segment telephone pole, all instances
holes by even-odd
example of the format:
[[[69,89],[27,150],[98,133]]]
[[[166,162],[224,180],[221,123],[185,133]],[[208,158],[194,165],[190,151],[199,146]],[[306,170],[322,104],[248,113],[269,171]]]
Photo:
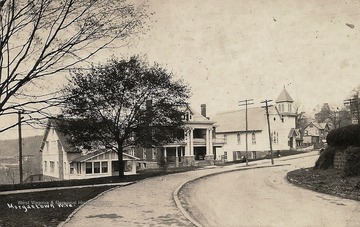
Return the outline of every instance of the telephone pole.
[[[246,151],[245,155],[246,159],[246,164],[248,167],[248,119],[247,115],[248,105],[251,105],[255,103],[251,102],[254,100],[252,99],[245,99],[247,100],[243,100],[239,101],[239,106],[245,106],[246,110],[245,114],[246,130],[246,135],[245,133],[246,139]]]
[[[357,124],[360,124],[360,116],[359,105],[358,98],[353,98],[345,100],[344,101],[344,105],[349,105],[349,106],[351,117],[352,118],[356,118],[357,122]],[[352,120],[354,119],[350,119]]]
[[[273,105],[269,105],[269,102],[273,101],[271,100],[265,100],[260,103],[265,103],[265,106],[261,107],[266,109],[266,113],[268,126],[269,142],[270,146],[271,162],[273,166],[274,164],[273,156],[272,143],[271,132],[270,128],[269,113],[268,108],[272,106]]]
[[[23,174],[22,157],[22,141],[21,126],[21,122],[22,118],[21,113],[22,115],[21,111],[18,111],[18,127],[19,143],[19,168],[20,180],[20,184],[24,183],[23,182]]]

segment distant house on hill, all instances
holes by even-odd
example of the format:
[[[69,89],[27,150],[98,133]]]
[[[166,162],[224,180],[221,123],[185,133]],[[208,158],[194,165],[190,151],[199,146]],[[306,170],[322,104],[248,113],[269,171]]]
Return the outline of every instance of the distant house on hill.
[[[44,134],[41,145],[40,150],[42,158],[42,172],[44,180],[58,180],[81,179],[101,177],[111,176],[115,176],[119,174],[118,155],[114,150],[104,148],[93,151],[89,151],[73,147],[67,142],[67,138],[57,129],[55,120],[49,120],[49,121]],[[124,174],[132,174],[136,173],[136,164],[137,158],[126,153],[123,153],[123,160],[126,162],[127,170]]]
[[[285,88],[284,88],[277,99],[274,106],[269,107],[269,118],[271,126],[271,135],[272,147],[274,151],[279,150],[288,150],[296,147],[297,141],[300,137],[295,125],[296,114],[293,105],[293,100]],[[223,138],[225,142],[223,148],[216,151],[217,155],[223,155],[227,161],[233,161],[243,159],[246,155],[246,110],[244,109],[237,110],[219,113],[215,116],[214,120],[218,126],[217,128],[216,135],[219,138]],[[248,108],[248,129],[247,133],[248,141],[248,159],[256,159],[264,156],[268,154],[270,150],[270,146],[267,119],[265,109],[260,107],[253,108]]]

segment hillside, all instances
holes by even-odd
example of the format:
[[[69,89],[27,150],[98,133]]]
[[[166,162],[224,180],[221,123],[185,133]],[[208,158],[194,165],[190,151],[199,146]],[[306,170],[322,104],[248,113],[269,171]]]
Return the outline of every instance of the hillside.
[[[33,136],[31,137],[27,137],[23,138],[22,142],[23,154],[24,156],[29,155],[37,155],[39,151],[41,144],[43,136]],[[12,140],[0,140],[0,157],[3,158],[10,157],[14,157],[18,156],[18,151],[19,147],[17,138]]]

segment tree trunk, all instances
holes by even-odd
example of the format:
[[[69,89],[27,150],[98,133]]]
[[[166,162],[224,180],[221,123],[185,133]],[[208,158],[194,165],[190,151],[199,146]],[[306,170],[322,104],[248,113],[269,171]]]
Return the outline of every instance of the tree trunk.
[[[122,144],[121,146],[118,142],[118,156],[119,172],[119,176],[121,179],[124,175],[125,168],[125,164],[123,158],[123,153]]]

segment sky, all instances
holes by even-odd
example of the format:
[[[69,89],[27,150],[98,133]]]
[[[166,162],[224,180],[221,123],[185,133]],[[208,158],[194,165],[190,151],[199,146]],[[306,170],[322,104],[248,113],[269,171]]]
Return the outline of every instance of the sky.
[[[149,30],[139,37],[134,37],[130,46],[102,53],[96,61],[104,61],[112,55],[122,58],[137,54],[145,56],[150,63],[157,62],[173,73],[178,79],[182,79],[191,87],[192,95],[189,101],[192,108],[199,112],[201,104],[207,104],[207,112],[210,117],[219,112],[241,108],[237,105],[239,100],[254,99],[254,106],[260,106],[260,101],[267,99],[275,101],[284,85],[301,110],[311,114],[314,108],[325,103],[341,108],[344,100],[350,96],[352,90],[360,85],[360,26],[359,1],[319,0],[314,1],[284,0],[261,1],[257,0],[149,0],[149,13],[153,13],[148,20]],[[48,83],[58,84],[65,83],[65,79],[58,78]],[[24,129],[24,135],[32,135],[31,129]],[[0,139],[5,138],[0,133]],[[9,132],[6,136],[11,137]]]

